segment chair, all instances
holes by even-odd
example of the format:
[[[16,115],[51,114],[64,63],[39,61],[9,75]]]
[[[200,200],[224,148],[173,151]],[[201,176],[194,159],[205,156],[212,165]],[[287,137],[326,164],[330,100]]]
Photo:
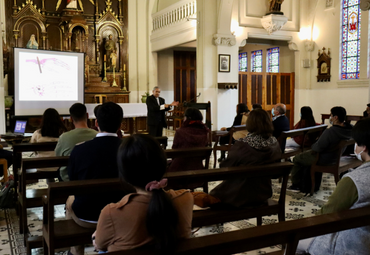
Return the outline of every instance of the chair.
[[[313,195],[315,186],[315,172],[329,173],[333,174],[335,179],[336,185],[339,181],[339,175],[344,172],[351,168],[357,167],[363,163],[356,158],[350,157],[341,157],[342,152],[347,146],[355,143],[356,142],[352,139],[348,140],[342,140],[336,147],[333,151],[336,153],[336,162],[331,165],[318,165],[318,161],[320,157],[320,153],[318,153],[315,161],[311,167],[311,180],[312,184],[311,189],[311,195]]]

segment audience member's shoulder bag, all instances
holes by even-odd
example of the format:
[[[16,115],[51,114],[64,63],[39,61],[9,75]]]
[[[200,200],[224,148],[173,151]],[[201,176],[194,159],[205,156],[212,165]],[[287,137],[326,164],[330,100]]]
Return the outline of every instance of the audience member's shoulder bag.
[[[4,209],[5,208],[13,208],[15,204],[14,195],[15,197],[15,190],[14,181],[13,179],[9,179],[9,181],[5,183],[2,187],[0,191],[0,208]]]

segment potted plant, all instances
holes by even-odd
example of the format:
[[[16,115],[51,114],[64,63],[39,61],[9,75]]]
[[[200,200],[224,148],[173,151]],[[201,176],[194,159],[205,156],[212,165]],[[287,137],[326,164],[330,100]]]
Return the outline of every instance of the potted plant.
[[[147,98],[150,94],[147,92],[145,92],[143,96],[142,94],[141,102],[142,100],[142,103],[146,103],[146,100]]]

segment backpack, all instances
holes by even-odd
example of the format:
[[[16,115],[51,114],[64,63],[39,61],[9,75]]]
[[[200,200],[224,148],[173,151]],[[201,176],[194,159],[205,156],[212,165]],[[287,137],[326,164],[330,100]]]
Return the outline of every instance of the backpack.
[[[311,166],[308,166],[303,168],[301,181],[299,187],[301,192],[306,194],[311,192],[311,185],[312,187],[311,178]],[[322,172],[315,172],[315,185],[314,192],[318,191],[320,188],[321,183],[322,179]]]
[[[0,191],[0,208],[2,209],[7,208],[11,208],[15,207],[15,188],[14,181],[12,177],[10,177],[8,182],[5,183],[2,187]]]

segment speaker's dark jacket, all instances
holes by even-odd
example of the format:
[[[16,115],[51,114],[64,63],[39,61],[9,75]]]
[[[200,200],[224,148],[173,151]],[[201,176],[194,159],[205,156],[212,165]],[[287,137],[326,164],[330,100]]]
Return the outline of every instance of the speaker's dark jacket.
[[[146,103],[148,112],[147,115],[147,122],[149,126],[153,126],[157,125],[161,123],[163,127],[167,127],[167,125],[165,115],[165,111],[166,111],[170,110],[170,106],[169,108],[165,108],[165,110],[160,110],[160,106],[161,105],[165,104],[165,100],[163,98],[159,97],[159,99],[160,105],[158,105],[158,103],[156,99],[152,94],[151,96],[147,97]]]

